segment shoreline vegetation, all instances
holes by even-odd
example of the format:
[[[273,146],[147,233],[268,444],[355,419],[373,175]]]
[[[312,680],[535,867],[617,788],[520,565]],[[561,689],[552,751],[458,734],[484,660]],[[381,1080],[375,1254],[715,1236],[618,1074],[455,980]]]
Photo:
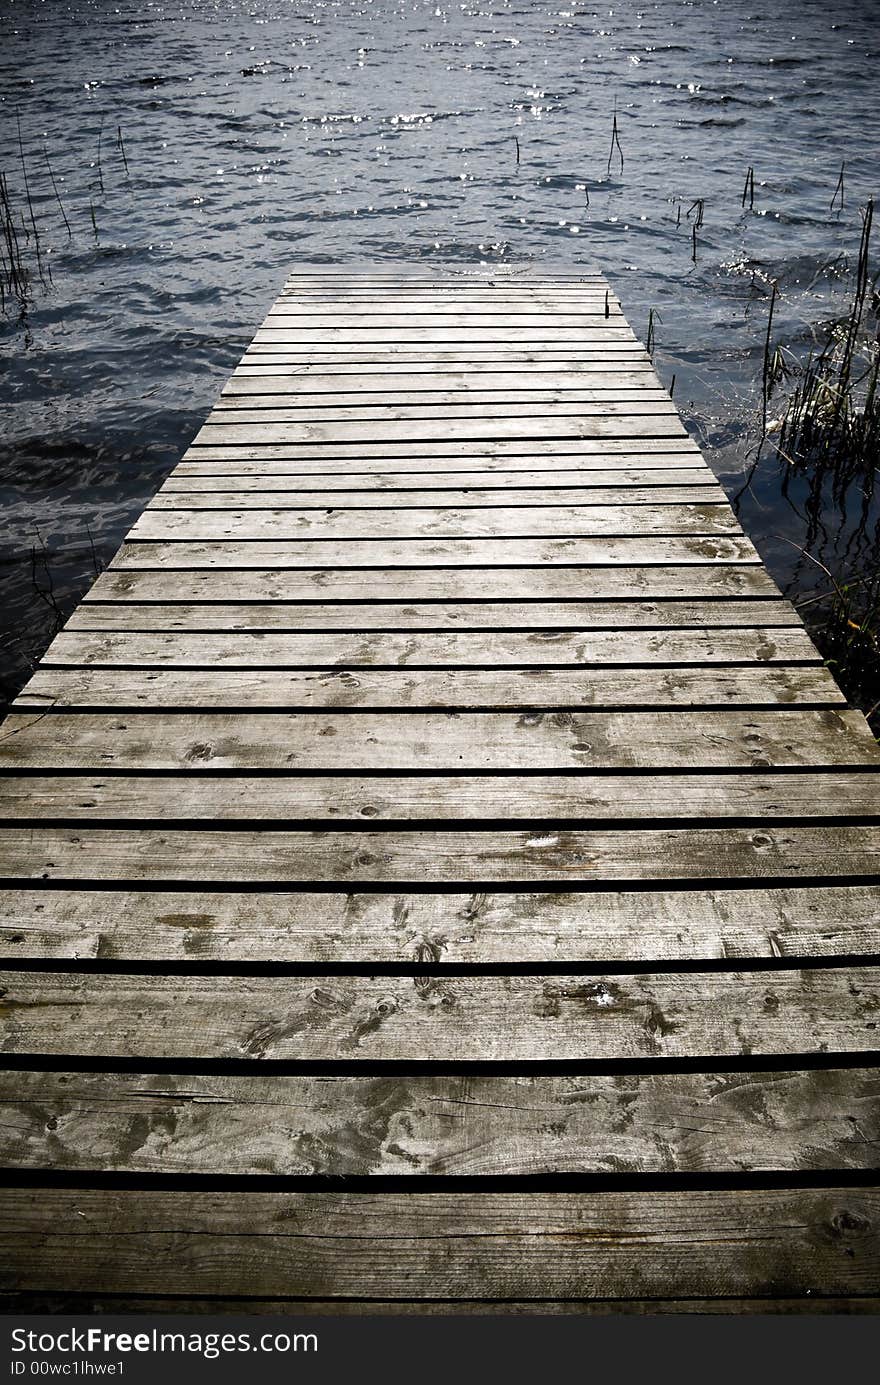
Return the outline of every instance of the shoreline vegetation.
[[[783,345],[771,345],[776,285],[771,292],[763,369],[763,443],[772,446],[783,464],[782,493],[787,496],[794,477],[806,478],[808,488],[807,513],[813,517],[802,552],[805,559],[821,570],[827,590],[796,603],[820,650],[849,700],[866,714],[875,734],[880,733],[880,534],[870,535],[875,561],[866,571],[846,572],[846,553],[841,555],[841,573],[834,573],[810,553],[810,540],[824,506],[853,506],[860,496],[861,513],[857,521],[863,533],[871,521],[871,507],[880,459],[880,269],[871,273],[870,253],[875,203],[870,199],[861,213],[862,225],[853,288],[847,311],[821,327],[816,347],[803,359]],[[782,414],[768,422],[769,405],[782,394]],[[841,201],[844,169],[832,202]]]

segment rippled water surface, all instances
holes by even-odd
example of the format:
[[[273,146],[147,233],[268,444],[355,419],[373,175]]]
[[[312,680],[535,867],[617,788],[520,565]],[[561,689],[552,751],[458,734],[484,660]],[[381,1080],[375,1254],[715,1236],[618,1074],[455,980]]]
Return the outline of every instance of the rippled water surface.
[[[289,270],[305,262],[533,263],[562,271],[598,264],[612,281],[635,329],[644,335],[649,309],[658,309],[656,364],[732,496],[741,491],[755,448],[769,281],[780,282],[775,338],[797,349],[846,301],[860,229],[859,207],[877,191],[880,5],[810,0],[670,0],[596,8],[554,3],[419,3],[415,0],[216,0],[66,4],[0,1],[2,166],[31,280],[24,313],[13,295],[1,316],[6,426],[2,446],[2,660],[5,691],[18,687],[50,637],[57,611],[68,612],[192,436]],[[741,518],[777,578],[795,592],[809,588],[818,569],[798,556],[799,544],[840,573],[864,565],[874,541],[875,510],[865,481],[841,498],[781,480],[783,468],[770,451],[741,498]],[[755,169],[755,208],[740,205],[748,166]],[[615,105],[623,160],[608,161]],[[830,204],[845,159],[844,209]]]

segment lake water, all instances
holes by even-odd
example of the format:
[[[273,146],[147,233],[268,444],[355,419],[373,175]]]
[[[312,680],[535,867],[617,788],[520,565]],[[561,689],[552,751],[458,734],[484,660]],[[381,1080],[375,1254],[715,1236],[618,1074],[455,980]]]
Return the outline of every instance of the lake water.
[[[189,441],[290,269],[307,262],[531,263],[563,272],[598,264],[614,284],[634,328],[644,336],[650,308],[658,310],[656,365],[732,497],[741,491],[756,448],[769,282],[780,283],[774,339],[799,350],[847,299],[860,231],[860,206],[878,190],[880,4],[817,0],[670,0],[599,8],[555,3],[416,3],[412,0],[228,0],[132,4],[0,2],[1,167],[31,282],[24,313],[13,295],[0,315],[6,425],[2,448],[0,610],[3,692],[16,690],[49,640],[56,615],[71,608]],[[843,575],[862,569],[876,548],[876,499],[863,478],[837,496],[786,479],[771,449],[740,500],[740,517],[778,581],[796,595],[824,577],[798,546]],[[18,139],[18,122],[41,258],[27,206]],[[740,205],[748,166],[755,175],[754,209]],[[615,106],[623,163],[609,158]],[[830,206],[844,159],[843,208]]]

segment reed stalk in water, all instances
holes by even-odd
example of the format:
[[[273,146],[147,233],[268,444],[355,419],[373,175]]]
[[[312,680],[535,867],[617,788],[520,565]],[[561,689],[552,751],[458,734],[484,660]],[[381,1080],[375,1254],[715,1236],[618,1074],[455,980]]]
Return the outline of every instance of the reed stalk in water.
[[[747,197],[749,204],[749,211],[754,209],[755,188],[754,175],[754,168],[750,165],[747,172],[741,200],[741,206],[745,209]]]
[[[830,210],[835,212],[835,204],[837,204],[836,209],[839,215],[844,210],[845,190],[845,175],[846,163],[842,161],[837,183],[830,205]]]
[[[616,111],[616,100],[613,116],[611,143],[607,166],[607,176],[610,177],[612,164],[616,152],[619,159],[619,173],[622,174],[624,166],[624,158],[620,141],[618,127]]]
[[[44,158],[49,175],[54,195],[67,231],[69,240],[72,236],[72,230],[62,201],[60,196],[47,149],[44,143],[43,148]]]

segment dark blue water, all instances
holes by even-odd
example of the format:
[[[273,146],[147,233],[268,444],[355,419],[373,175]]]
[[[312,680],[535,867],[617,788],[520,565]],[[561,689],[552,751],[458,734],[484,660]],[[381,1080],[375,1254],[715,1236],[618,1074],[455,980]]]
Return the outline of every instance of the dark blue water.
[[[878,189],[880,4],[808,0],[675,0],[597,7],[552,3],[419,3],[415,0],[233,0],[106,4],[0,1],[0,158],[31,283],[23,305],[13,294],[0,316],[4,411],[0,639],[5,690],[20,686],[61,612],[69,610],[184,448],[290,269],[304,262],[532,263],[562,270],[599,264],[616,287],[634,327],[644,335],[649,309],[658,309],[656,364],[732,496],[742,491],[741,518],[777,579],[797,594],[825,577],[797,547],[843,575],[864,568],[874,550],[872,477],[837,498],[789,475],[770,449],[753,475],[769,283],[780,283],[775,340],[801,350],[847,301],[863,205]],[[755,208],[740,205],[748,166],[755,168]],[[623,159],[608,162],[615,105]],[[843,209],[831,203],[843,159],[846,163]],[[37,235],[26,206],[26,172]]]

